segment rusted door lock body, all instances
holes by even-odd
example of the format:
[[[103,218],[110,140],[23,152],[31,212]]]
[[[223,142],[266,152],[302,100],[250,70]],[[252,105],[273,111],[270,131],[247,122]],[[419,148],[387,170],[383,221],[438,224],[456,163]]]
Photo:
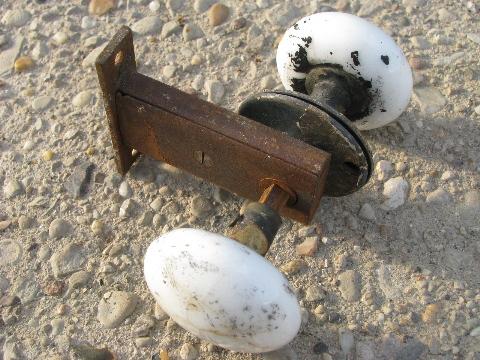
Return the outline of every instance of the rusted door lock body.
[[[135,57],[131,30],[124,26],[113,38],[98,58],[96,66],[105,104],[118,171],[124,175],[135,160],[135,151],[165,162],[213,183],[240,196],[257,201],[273,183],[289,195],[289,201],[277,209],[281,215],[303,223],[308,223],[312,218],[326,189],[332,189],[330,195],[343,195],[355,191],[366,183],[371,173],[371,161],[368,148],[346,118],[333,108],[292,92],[266,92],[247,99],[240,107],[239,115],[136,72]]]
[[[353,15],[337,13],[319,13],[301,19],[286,32],[277,50],[277,66],[285,91],[265,91],[247,98],[235,113],[138,73],[136,67],[132,33],[128,27],[122,27],[98,57],[96,67],[103,95],[118,171],[124,175],[140,153],[184,170],[252,201],[226,231],[228,237],[197,229],[175,229],[152,242],[145,255],[144,272],[149,288],[159,304],[178,324],[205,340],[235,351],[262,352],[275,350],[289,342],[297,334],[301,317],[297,300],[286,279],[267,261],[250,250],[262,255],[266,254],[281,224],[281,215],[306,224],[312,220],[323,195],[342,196],[355,192],[367,183],[372,173],[372,159],[367,145],[356,128],[369,129],[384,125],[398,117],[408,104],[412,85],[411,71],[403,54],[390,37],[372,24]]]

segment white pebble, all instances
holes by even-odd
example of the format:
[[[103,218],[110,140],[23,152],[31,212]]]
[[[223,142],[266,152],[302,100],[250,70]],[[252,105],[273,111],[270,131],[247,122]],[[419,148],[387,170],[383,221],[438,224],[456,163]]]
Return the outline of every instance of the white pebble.
[[[157,32],[161,30],[162,26],[162,22],[158,16],[148,16],[138,21],[132,25],[132,31],[138,34],[143,35],[152,34]]]
[[[120,184],[118,192],[119,192],[120,197],[121,196],[124,198],[128,198],[132,196],[132,190],[128,183],[125,181],[124,181]]]
[[[408,196],[409,186],[408,182],[401,177],[394,177],[396,178],[389,179],[384,185],[383,195],[388,199],[381,205],[384,210],[392,210],[397,208],[404,204]]]
[[[90,29],[94,28],[97,24],[96,19],[88,16],[84,16],[82,19],[81,24],[81,28],[84,29]]]
[[[220,82],[216,80],[207,80],[205,84],[205,90],[207,91],[208,97],[208,101],[218,104],[222,99],[224,95],[225,91],[224,87],[221,82]]]
[[[58,45],[60,45],[65,43],[68,41],[68,37],[66,33],[61,31],[59,31],[52,38],[54,42]]]
[[[33,100],[32,105],[33,110],[36,111],[41,111],[47,109],[52,102],[53,99],[49,96],[41,96]]]
[[[93,92],[90,90],[86,90],[79,93],[73,98],[72,103],[75,107],[80,108],[84,107],[85,106],[90,103],[93,97]]]
[[[386,160],[381,160],[376,164],[375,171],[376,171],[378,180],[383,181],[387,180],[390,176],[391,173],[393,169],[392,163]]]
[[[149,9],[153,12],[157,12],[160,8],[160,3],[156,0],[149,2]]]

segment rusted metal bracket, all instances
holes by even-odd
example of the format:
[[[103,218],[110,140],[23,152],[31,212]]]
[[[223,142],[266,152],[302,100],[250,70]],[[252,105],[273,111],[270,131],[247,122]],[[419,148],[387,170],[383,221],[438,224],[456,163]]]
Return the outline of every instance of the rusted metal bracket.
[[[135,160],[134,150],[182,169],[248,199],[258,200],[266,190],[272,196],[281,196],[280,188],[290,196],[275,201],[288,202],[279,208],[280,214],[306,224],[312,219],[323,194],[331,156],[327,152],[258,122],[229,111],[136,72],[132,33],[128,27],[122,27],[96,60],[96,67],[104,99],[118,171],[124,175]]]

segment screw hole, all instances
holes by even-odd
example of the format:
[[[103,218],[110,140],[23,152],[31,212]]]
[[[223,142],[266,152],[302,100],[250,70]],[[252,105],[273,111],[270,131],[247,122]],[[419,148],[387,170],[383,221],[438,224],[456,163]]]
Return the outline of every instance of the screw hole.
[[[114,64],[117,68],[122,63],[124,59],[124,55],[123,51],[119,51],[115,56],[114,60]]]

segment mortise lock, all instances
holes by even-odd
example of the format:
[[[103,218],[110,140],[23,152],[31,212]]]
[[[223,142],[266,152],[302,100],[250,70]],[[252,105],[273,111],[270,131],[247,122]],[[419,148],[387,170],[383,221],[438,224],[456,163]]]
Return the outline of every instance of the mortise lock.
[[[318,207],[324,188],[330,161],[330,154],[249,118],[232,112],[138,73],[136,69],[131,30],[124,26],[114,37],[97,59],[96,67],[105,102],[117,167],[122,174],[126,173],[134,161],[133,150],[182,169],[245,198],[257,200],[270,185],[276,183],[289,190],[294,196],[295,200],[279,210],[282,215],[303,223],[308,223]]]
[[[285,91],[265,91],[247,98],[235,113],[138,73],[136,67],[132,33],[128,27],[121,28],[97,59],[96,66],[104,100],[118,171],[124,175],[140,153],[184,170],[243,197],[253,200],[226,230],[226,236],[195,229],[177,229],[161,236],[151,243],[145,256],[144,271],[147,284],[157,302],[178,324],[201,338],[234,351],[251,352],[273,351],[288,343],[297,334],[300,324],[300,309],[295,295],[285,277],[260,255],[266,254],[281,224],[281,215],[306,224],[312,220],[323,195],[342,196],[355,192],[367,183],[372,173],[372,160],[368,146],[357,129],[366,130],[382,126],[396,119],[408,105],[412,87],[412,75],[404,55],[391,38],[374,25],[353,15],[338,13],[319,13],[301,19],[286,32],[277,50],[277,66]]]

